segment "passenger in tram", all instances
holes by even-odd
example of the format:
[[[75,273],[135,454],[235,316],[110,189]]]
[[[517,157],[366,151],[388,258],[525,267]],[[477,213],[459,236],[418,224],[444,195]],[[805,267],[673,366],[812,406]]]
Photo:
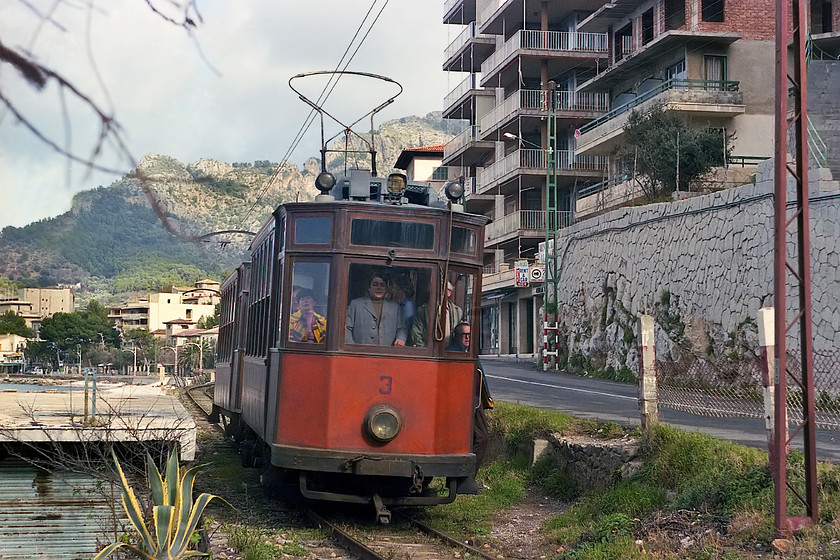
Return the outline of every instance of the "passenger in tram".
[[[404,346],[407,338],[407,333],[399,304],[386,298],[388,290],[388,284],[384,275],[380,273],[375,273],[370,276],[368,287],[368,294],[352,300],[347,308],[345,342],[351,344],[360,344],[394,346]]]
[[[290,316],[289,333],[290,340],[297,342],[301,342],[320,343],[324,341],[326,333],[326,318],[314,311],[316,301],[313,292],[308,289],[300,289],[297,294],[297,310]]]
[[[484,460],[489,443],[489,434],[485,410],[491,408],[493,401],[487,386],[483,368],[480,360],[478,358],[475,375],[475,388],[473,428],[473,439],[472,446],[476,459],[475,474],[457,487],[460,494],[475,494],[485,486],[475,481],[475,476]],[[447,351],[460,352],[469,352],[471,340],[471,325],[467,322],[460,322],[454,329],[452,340],[446,348]]]
[[[416,309],[413,299],[414,293],[409,276],[401,275],[396,277],[392,283],[391,290],[391,299],[399,304],[401,313],[402,314],[406,331],[410,331],[413,321]]]
[[[463,317],[463,310],[453,300],[454,285],[450,282],[447,282],[446,289],[446,303],[443,311],[445,315],[442,322],[444,339],[448,344],[456,326],[460,323]],[[418,309],[415,315],[410,332],[413,346],[426,346],[428,342],[429,314],[429,304],[423,304]],[[431,318],[436,321],[436,317]]]

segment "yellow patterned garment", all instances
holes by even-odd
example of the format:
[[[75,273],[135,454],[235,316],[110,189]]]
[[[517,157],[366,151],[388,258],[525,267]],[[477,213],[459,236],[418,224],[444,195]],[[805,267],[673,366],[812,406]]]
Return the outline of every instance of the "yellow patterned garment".
[[[312,323],[311,328],[308,328],[302,316],[301,311],[297,311],[290,316],[289,333],[289,340],[299,342],[309,342],[320,343],[324,341],[326,333],[326,321],[325,317],[317,313],[313,313]]]

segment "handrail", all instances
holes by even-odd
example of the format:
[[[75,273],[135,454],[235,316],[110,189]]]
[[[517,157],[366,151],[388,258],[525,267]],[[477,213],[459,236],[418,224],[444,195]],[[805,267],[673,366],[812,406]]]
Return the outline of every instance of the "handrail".
[[[581,127],[578,131],[582,134],[588,132],[619,115],[649,100],[663,92],[672,89],[701,89],[711,91],[739,92],[739,81],[723,80],[704,80],[671,78],[658,86],[642,94]]]
[[[593,185],[590,185],[580,189],[577,194],[577,200],[581,199],[603,191],[607,189],[630,180],[630,174],[625,172],[614,176]]]
[[[756,165],[760,162],[771,158],[768,156],[739,155],[731,155],[726,158],[729,165],[734,166],[740,165],[742,167],[749,165]]]
[[[445,49],[445,60],[447,61],[451,58],[473,38],[475,34],[475,23],[470,21],[461,32]]]
[[[509,56],[520,49],[542,50],[560,52],[589,52],[601,54],[607,54],[607,33],[526,30],[519,30],[481,64],[481,71],[486,76],[490,76],[495,69]]]
[[[808,124],[807,128],[808,134],[808,143],[809,151],[813,154],[816,161],[820,168],[828,168],[828,148],[822,139],[812,122],[809,115],[807,118]]]

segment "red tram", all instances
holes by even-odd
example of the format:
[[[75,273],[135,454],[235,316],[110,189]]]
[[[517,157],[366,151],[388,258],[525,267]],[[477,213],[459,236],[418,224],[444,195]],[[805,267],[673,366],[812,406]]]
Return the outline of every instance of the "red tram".
[[[425,184],[406,184],[403,177],[378,178],[356,169],[332,189],[337,200],[281,205],[252,241],[250,262],[240,266],[223,284],[214,406],[240,442],[245,465],[270,464],[297,479],[301,494],[310,499],[374,503],[380,521],[387,521],[389,504],[432,504],[453,501],[461,483],[473,476],[475,459],[471,451],[476,353],[447,350],[454,322],[464,320],[475,322],[479,301],[485,218],[434,206],[437,197]],[[432,477],[445,477],[448,490],[443,496],[427,488]],[[402,183],[406,191],[395,195],[388,192],[388,183]],[[379,312],[370,313],[364,306],[378,301]],[[299,328],[307,312],[312,319],[308,328]],[[408,197],[423,204],[405,203]]]
[[[321,194],[312,202],[280,205],[250,243],[251,261],[244,263],[223,282],[214,408],[239,443],[244,466],[267,466],[298,486],[301,494],[308,499],[374,504],[379,522],[389,522],[388,505],[428,505],[450,502],[474,484],[475,456],[471,451],[477,350],[455,351],[449,342],[458,321],[477,322],[480,298],[485,217],[462,213],[463,182],[448,183],[445,201],[426,183],[408,183],[404,174],[376,177],[374,144],[359,137],[371,149],[371,170],[352,169],[337,179],[323,167],[315,183]],[[323,136],[323,110],[300,94],[322,117],[322,163],[327,151]],[[447,481],[440,493],[428,485],[435,477]],[[375,114],[394,98],[368,113]],[[385,77],[364,75],[395,84]]]

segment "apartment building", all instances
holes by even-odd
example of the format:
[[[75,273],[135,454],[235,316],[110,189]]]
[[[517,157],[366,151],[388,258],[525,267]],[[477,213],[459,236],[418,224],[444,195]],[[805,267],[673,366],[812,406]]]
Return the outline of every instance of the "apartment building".
[[[660,104],[699,125],[734,134],[730,148],[743,178],[745,166],[772,155],[775,97],[775,1],[767,0],[445,0],[443,23],[452,27],[455,38],[446,49],[443,68],[457,85],[444,99],[443,117],[466,121],[466,130],[444,146],[443,164],[450,167],[449,176],[467,178],[467,210],[491,217],[487,230],[480,347],[482,353],[534,355],[544,285],[524,281],[522,264],[538,261],[538,245],[546,237],[546,208],[558,209],[557,230],[583,217],[634,201],[640,194],[612,158],[630,114]],[[811,35],[825,53],[835,53],[840,23],[840,0],[811,0]],[[555,155],[556,175],[547,173],[547,150]],[[556,184],[557,200],[547,201],[547,184]],[[549,126],[550,109],[555,116],[554,126]]]
[[[147,297],[110,308],[109,317],[115,321],[115,327],[120,330],[131,329],[147,329],[151,332],[160,331],[166,328],[166,323],[175,320],[181,320],[191,325],[196,323],[201,317],[212,316],[215,312],[215,306],[220,302],[219,283],[211,280],[196,282],[196,287],[173,287],[171,292],[150,293]]]

